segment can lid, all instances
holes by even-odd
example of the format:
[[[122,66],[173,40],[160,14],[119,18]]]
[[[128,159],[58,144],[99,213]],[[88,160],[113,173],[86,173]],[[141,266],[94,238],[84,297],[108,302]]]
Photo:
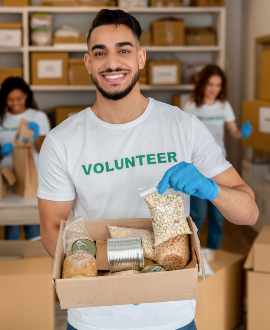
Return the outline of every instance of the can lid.
[[[72,245],[72,252],[79,250],[85,251],[90,253],[94,256],[96,255],[97,249],[96,245],[92,240],[86,239],[77,239]]]
[[[155,272],[159,272],[166,271],[165,267],[159,264],[153,264],[151,265],[150,265],[141,270],[141,273]]]

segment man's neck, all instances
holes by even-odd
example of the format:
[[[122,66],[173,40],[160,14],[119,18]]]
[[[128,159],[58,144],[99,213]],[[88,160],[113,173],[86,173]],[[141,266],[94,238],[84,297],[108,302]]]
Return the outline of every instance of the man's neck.
[[[124,124],[132,121],[140,117],[148,106],[149,100],[143,96],[140,92],[138,83],[129,94],[124,98],[120,100],[116,101],[109,100],[104,98],[98,90],[97,93],[97,100],[93,107],[91,107],[92,110],[98,118],[108,123],[115,124]]]

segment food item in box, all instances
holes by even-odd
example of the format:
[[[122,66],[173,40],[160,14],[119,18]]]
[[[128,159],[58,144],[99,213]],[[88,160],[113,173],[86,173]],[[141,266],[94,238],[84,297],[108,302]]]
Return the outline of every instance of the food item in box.
[[[152,186],[148,186],[140,189],[140,196],[143,197],[149,208],[152,220],[155,237],[155,245],[156,247],[160,244],[178,235],[190,234],[191,232],[188,224],[186,219],[185,210],[184,204],[181,191],[176,193],[173,189],[167,189],[163,195],[158,194],[157,189],[159,181]]]
[[[128,270],[124,271],[116,272],[113,273],[109,272],[104,274],[104,276],[122,275],[123,276],[138,274],[140,274],[140,271],[134,270]]]
[[[97,276],[97,266],[96,259],[89,253],[85,251],[79,250],[76,251],[71,253],[65,258],[63,266],[62,278],[64,279],[68,278],[85,277],[93,277]]]
[[[69,255],[72,250],[72,246],[74,251],[74,249],[73,244],[77,242],[75,241],[82,240],[82,242],[77,244],[76,246],[81,250],[88,250],[88,249],[87,245],[91,246],[91,248],[88,252],[92,253],[91,252],[95,251],[96,252],[95,244],[94,242],[89,235],[84,225],[84,223],[82,217],[78,216],[69,220],[64,229],[63,234],[63,252],[67,255]],[[90,241],[89,244],[83,244],[83,240]],[[79,245],[81,248],[78,247]]]
[[[179,270],[184,268],[188,264],[190,257],[189,240],[189,236],[185,234],[186,235],[179,235],[168,240],[164,242],[156,247],[156,254],[157,262],[163,266],[164,266],[167,271],[174,270]]]
[[[150,265],[141,270],[141,273],[145,273],[160,272],[166,271],[165,267],[160,264],[153,264],[151,265]]]
[[[131,237],[140,236],[142,240],[143,251],[144,253],[144,257],[149,259],[155,261],[155,252],[154,243],[155,239],[154,237],[154,233],[152,230],[142,229],[127,228],[123,227],[112,226],[108,226],[110,232],[111,238],[118,238]]]

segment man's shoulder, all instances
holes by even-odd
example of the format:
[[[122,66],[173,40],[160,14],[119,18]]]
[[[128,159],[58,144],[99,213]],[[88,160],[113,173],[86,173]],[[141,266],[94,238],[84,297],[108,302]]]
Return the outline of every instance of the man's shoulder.
[[[86,113],[89,108],[80,111],[76,114],[68,118],[54,128],[49,133],[51,137],[56,138],[60,138],[64,136],[66,138],[74,136],[72,135],[77,135],[80,130],[84,129],[85,121],[85,117]]]

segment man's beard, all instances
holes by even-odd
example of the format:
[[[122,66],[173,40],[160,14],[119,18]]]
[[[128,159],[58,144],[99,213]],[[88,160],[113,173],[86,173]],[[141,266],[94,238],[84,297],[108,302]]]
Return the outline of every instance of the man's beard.
[[[92,81],[98,90],[102,95],[105,98],[109,100],[117,101],[127,96],[132,90],[138,81],[139,81],[140,73],[139,68],[137,72],[134,76],[131,83],[130,84],[126,89],[122,91],[108,92],[103,89],[102,88],[99,84],[96,78],[91,74],[92,80]],[[120,70],[114,70],[115,71],[122,71]],[[109,72],[113,72],[114,71],[112,70]]]

